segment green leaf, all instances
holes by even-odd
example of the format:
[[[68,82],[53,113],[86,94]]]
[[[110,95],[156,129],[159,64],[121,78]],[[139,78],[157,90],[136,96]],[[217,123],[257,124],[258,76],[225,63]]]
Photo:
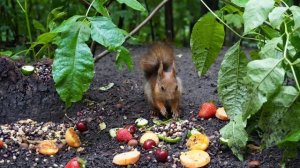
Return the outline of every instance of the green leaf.
[[[226,53],[221,66],[220,70],[218,74],[218,93],[226,112],[227,112],[231,119],[232,118],[237,115],[242,113],[242,104],[245,100],[244,98],[247,91],[246,86],[244,82],[244,78],[247,73],[247,65],[248,61],[245,54],[243,52],[240,47],[240,42],[238,42],[229,49]]]
[[[282,141],[279,143],[292,142],[299,142],[300,140],[300,129],[298,130],[297,130],[291,133]]]
[[[264,105],[259,122],[259,126],[263,132],[262,138],[262,142],[268,147],[272,146],[281,142],[285,138],[287,137],[289,133],[300,130],[300,104],[297,100],[299,96],[299,92],[294,87],[290,86],[282,86],[279,91],[274,97],[273,99]]]
[[[293,16],[294,22],[294,29],[296,29],[300,28],[300,7],[296,6],[292,6],[288,9],[292,12]]]
[[[48,27],[50,31],[54,29],[56,26],[55,20],[59,19],[67,15],[67,13],[63,11],[61,13],[61,11],[63,8],[63,6],[62,6],[55,8],[52,10],[51,11],[48,15],[47,18],[47,29]]]
[[[192,52],[192,59],[198,71],[199,76],[203,76],[216,59],[222,47],[224,40],[224,26],[218,22],[217,22],[216,18],[211,14],[209,13],[204,16],[200,18],[194,26],[192,31],[190,43],[191,48]]]
[[[250,86],[248,89],[248,94],[245,102],[243,105],[244,112],[242,117],[245,119],[249,118],[251,115],[255,114],[270,97],[275,94],[282,84],[284,80],[285,71],[282,67],[282,59],[266,58],[268,59],[256,60],[252,61],[248,64],[247,69],[247,76],[246,80],[248,81]]]
[[[45,45],[49,43],[54,42],[52,41],[56,38],[57,34],[58,33],[48,32],[46,33],[44,33],[38,36],[37,41],[31,44],[30,49],[29,47],[28,52],[38,45]]]
[[[235,27],[239,29],[241,28],[243,23],[243,19],[241,15],[237,14],[228,14],[224,16],[224,20],[225,20],[227,24],[231,24]]]
[[[106,17],[98,16],[96,17],[89,17],[89,19],[91,23],[91,28],[92,30],[91,35],[93,40],[106,47],[111,48],[116,48],[122,45],[125,40],[125,38],[122,31],[108,18]]]
[[[221,137],[226,141],[227,141],[228,146],[230,147],[234,155],[235,154],[238,158],[239,160],[243,160],[243,153],[247,143],[248,139],[248,135],[245,129],[246,125],[246,124],[245,120],[244,122],[241,115],[238,115],[233,119],[225,126],[220,130]]]
[[[35,29],[40,30],[42,33],[46,32],[46,28],[38,21],[34,19],[33,20],[33,25]]]
[[[271,11],[275,3],[275,1],[273,0],[248,0],[250,1],[246,4],[244,14],[243,16],[245,24],[244,29],[244,34],[246,34],[250,32],[252,30],[263,24],[264,21],[267,20],[269,12]]]
[[[88,90],[93,78],[94,74],[94,61],[89,47],[85,42],[89,40],[91,30],[86,22],[76,22],[69,26],[73,27],[64,33],[62,33],[62,37],[58,47],[55,52],[55,55],[53,64],[53,68],[52,72],[55,83],[56,89],[61,98],[66,104],[68,106],[70,106],[72,102],[76,102],[82,99],[83,93]]]
[[[122,4],[123,3],[127,5],[129,7],[136,10],[144,12],[142,11],[146,11],[146,9],[136,0],[117,0],[118,2]]]
[[[108,0],[96,0],[95,2],[94,0],[93,6],[96,10],[97,12],[104,16],[109,17],[109,13],[106,7],[104,7],[104,3]]]
[[[73,16],[68,19],[64,21],[57,27],[50,32],[56,33],[59,33],[69,31],[77,20],[80,18],[83,18],[84,16],[79,15],[75,15]]]
[[[269,13],[269,19],[272,27],[275,28],[279,28],[281,24],[282,23],[284,18],[284,14],[288,8],[286,7],[276,7],[271,11],[273,12]]]
[[[281,51],[279,51],[277,46],[278,44],[282,44],[283,43],[281,37],[277,37],[272,39],[268,41],[267,41],[264,47],[263,46],[260,52],[259,51],[260,56],[262,59],[269,58],[282,58],[283,55]]]
[[[132,56],[130,52],[124,47],[120,47],[117,51],[118,51],[118,53],[116,57],[116,61],[115,62],[118,68],[119,69],[123,69],[123,65],[126,64],[129,70],[132,70],[133,66]]]
[[[7,57],[12,56],[13,52],[8,50],[6,51],[0,51],[0,56],[9,56]]]
[[[245,7],[246,3],[250,0],[231,0],[231,2],[240,7]]]

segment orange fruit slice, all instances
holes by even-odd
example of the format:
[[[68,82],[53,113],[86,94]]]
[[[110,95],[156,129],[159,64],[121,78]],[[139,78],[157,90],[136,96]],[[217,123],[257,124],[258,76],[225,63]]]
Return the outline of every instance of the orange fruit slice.
[[[207,152],[200,150],[192,150],[190,151],[181,153],[180,158],[181,164],[185,167],[192,168],[196,168],[203,167],[209,163],[210,161],[210,157]]]
[[[40,142],[37,147],[37,151],[42,154],[46,155],[50,155],[48,156],[56,154],[59,150],[59,149],[53,141],[49,140],[45,140],[41,142]]]
[[[75,132],[73,127],[69,128],[68,128],[65,135],[65,139],[68,145],[72,147],[76,147],[74,148],[80,147],[81,143],[80,139],[76,132]]]
[[[208,147],[209,143],[209,139],[206,135],[199,133],[192,135],[191,136],[188,140],[186,144],[188,148],[188,149],[193,150],[206,150]]]
[[[140,156],[140,152],[135,150],[135,151],[126,152],[119,154],[115,155],[113,159],[113,163],[117,165],[123,165],[121,166],[127,165],[134,164],[139,160]]]

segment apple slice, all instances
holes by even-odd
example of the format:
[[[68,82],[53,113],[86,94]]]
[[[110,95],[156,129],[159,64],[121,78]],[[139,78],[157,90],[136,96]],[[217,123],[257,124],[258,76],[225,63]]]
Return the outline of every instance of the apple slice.
[[[188,149],[193,150],[206,150],[208,148],[209,144],[209,139],[206,135],[199,133],[197,134],[191,135],[191,136],[188,140],[186,144],[188,148]]]
[[[140,156],[140,152],[136,150],[134,151],[126,152],[115,155],[113,159],[113,163],[117,165],[125,166],[127,165],[134,164],[139,160]]]
[[[159,137],[154,133],[150,131],[149,131],[145,133],[141,136],[140,140],[140,144],[143,145],[146,140],[150,139],[154,141],[155,141],[156,144],[160,143],[159,142]]]
[[[80,139],[76,132],[75,132],[73,127],[69,128],[68,128],[65,135],[65,139],[68,145],[72,147],[76,147],[74,148],[80,147],[81,143]]]
[[[200,150],[193,150],[186,152],[182,152],[180,156],[180,159],[181,163],[184,167],[195,168],[203,167],[209,163],[210,161],[210,157],[207,152]]]
[[[224,107],[220,108],[218,108],[215,115],[218,119],[225,121],[229,120],[229,118],[226,113],[224,109]]]
[[[37,151],[40,153],[44,155],[48,155],[49,156],[53,155],[57,153],[59,149],[53,141],[49,140],[45,140],[41,142],[40,142],[37,147]]]

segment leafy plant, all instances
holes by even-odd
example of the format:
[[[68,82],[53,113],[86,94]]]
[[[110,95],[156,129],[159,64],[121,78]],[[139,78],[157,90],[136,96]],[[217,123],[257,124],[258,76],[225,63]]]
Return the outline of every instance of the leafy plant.
[[[37,54],[48,52],[48,56],[51,57],[51,55],[49,47],[53,48],[54,44],[56,48],[54,55],[52,69],[52,73],[56,89],[61,99],[66,103],[67,108],[73,103],[81,100],[83,95],[88,89],[94,77],[94,61],[92,53],[87,43],[92,40],[98,43],[111,51],[117,52],[116,63],[120,69],[124,63],[131,69],[133,64],[130,52],[126,48],[122,46],[125,40],[125,34],[127,34],[124,30],[120,29],[113,23],[105,6],[106,0],[97,1],[93,0],[90,4],[85,15],[75,15],[64,21],[59,25],[54,21],[66,15],[66,12],[61,11],[61,7],[53,9],[48,16],[46,27],[43,27],[39,22],[35,22],[35,27],[44,33],[37,37],[37,41],[32,44],[28,51],[38,48],[39,50],[35,57],[41,57]],[[123,3],[136,10],[145,11],[142,5],[137,0],[133,0],[129,1],[117,1]],[[92,6],[101,16],[88,16]]]
[[[210,13],[202,17],[194,26],[191,39],[191,46],[193,55],[193,59],[200,76],[204,75],[215,60],[221,49],[224,37],[223,30],[225,26],[241,39],[229,48],[224,57],[218,75],[218,93],[221,101],[231,120],[227,125],[220,130],[222,138],[228,145],[236,156],[241,160],[243,159],[243,154],[252,132],[249,128],[253,126],[262,133],[261,138],[262,146],[269,147],[276,145],[286,146],[284,159],[288,156],[295,156],[299,142],[300,118],[300,103],[299,99],[300,91],[300,87],[299,83],[300,77],[300,54],[300,7],[294,6],[288,6],[283,0],[231,0],[231,2],[226,1],[225,5],[220,11],[214,12],[201,0],[201,1],[210,11]],[[257,47],[249,59],[244,52],[241,46],[244,41],[256,42]],[[238,33],[235,29],[229,26],[234,20],[238,20],[243,19],[239,23],[243,23],[244,30],[242,35]],[[230,19],[222,16],[230,16]],[[204,25],[205,29],[200,27]],[[219,36],[215,39],[213,36]]]

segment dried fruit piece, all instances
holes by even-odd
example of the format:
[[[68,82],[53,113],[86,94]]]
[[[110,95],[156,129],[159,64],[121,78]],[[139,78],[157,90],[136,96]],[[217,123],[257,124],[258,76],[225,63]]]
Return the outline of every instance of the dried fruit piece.
[[[146,150],[150,150],[154,147],[157,146],[156,142],[154,140],[150,139],[149,139],[145,141],[143,145],[143,148]]]
[[[139,160],[140,156],[140,152],[135,150],[135,151],[126,152],[119,154],[115,155],[113,159],[113,163],[117,165],[125,166],[126,165],[134,164]]]
[[[0,149],[4,148],[4,143],[1,139],[0,142]]]
[[[190,167],[196,168],[203,167],[209,163],[210,161],[210,157],[207,152],[200,150],[192,150],[190,151],[181,153],[180,158],[181,164],[185,167]]]
[[[75,132],[73,127],[69,128],[68,128],[65,135],[65,139],[68,145],[72,147],[80,147],[81,143],[80,139],[76,132]]]
[[[157,160],[161,162],[166,162],[168,157],[168,151],[163,149],[157,149],[154,154]]]
[[[50,155],[48,156],[56,154],[59,150],[59,149],[53,141],[49,140],[45,140],[41,142],[40,142],[37,147],[37,151],[42,154],[46,155]]]
[[[218,108],[215,115],[218,119],[225,121],[229,120],[229,118],[226,113],[224,109],[224,107],[220,108]]]
[[[197,134],[191,135],[191,136],[188,140],[186,144],[189,149],[192,150],[206,150],[209,144],[209,139],[206,135],[199,133],[201,134]]]
[[[138,141],[135,139],[130,139],[132,140],[128,141],[128,146],[130,146],[134,147],[138,145]]]
[[[77,131],[78,129],[80,132],[84,132],[88,130],[87,122],[85,121],[80,121],[77,123],[76,124]]]
[[[157,135],[154,133],[150,131],[147,132],[141,136],[140,140],[140,144],[143,145],[146,140],[150,139],[154,141],[155,141],[156,145],[157,144],[159,143],[159,139]]]

